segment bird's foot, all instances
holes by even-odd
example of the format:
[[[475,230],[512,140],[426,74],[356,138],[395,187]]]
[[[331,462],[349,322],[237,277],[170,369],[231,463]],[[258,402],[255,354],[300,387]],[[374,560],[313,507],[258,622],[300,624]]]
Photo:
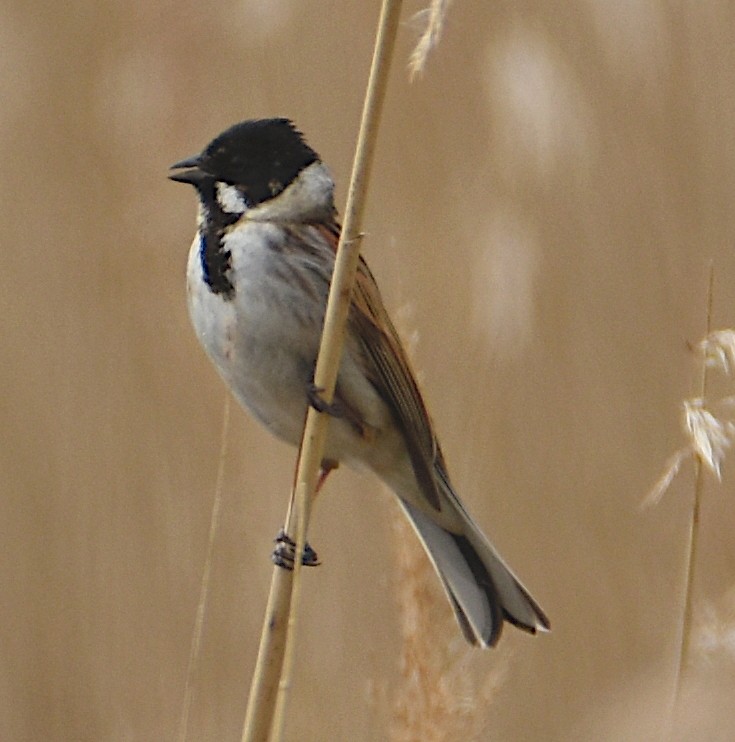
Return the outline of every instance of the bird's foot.
[[[316,410],[321,413],[326,413],[336,418],[343,417],[345,413],[343,406],[337,401],[333,401],[329,403],[324,400],[321,395],[324,391],[324,389],[315,385],[312,381],[307,386],[307,399],[310,405]]]
[[[276,546],[272,555],[272,561],[279,567],[289,570],[293,570],[295,559],[296,543],[286,533],[284,529],[280,529],[275,541]],[[306,542],[302,556],[302,565],[309,567],[319,566],[321,563],[315,550]]]

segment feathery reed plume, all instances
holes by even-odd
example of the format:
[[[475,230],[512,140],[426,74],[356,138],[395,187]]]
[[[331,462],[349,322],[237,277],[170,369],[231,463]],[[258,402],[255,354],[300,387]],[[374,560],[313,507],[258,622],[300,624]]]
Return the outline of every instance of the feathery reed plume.
[[[712,332],[700,343],[700,347],[704,354],[707,366],[718,369],[727,375],[732,376],[735,369],[735,331],[730,329],[725,329]]]
[[[657,504],[668,489],[684,462],[689,459],[699,462],[721,481],[721,468],[726,454],[735,441],[735,421],[731,420],[734,397],[728,396],[708,403],[703,395],[682,401],[682,425],[687,441],[686,445],[674,453],[667,462],[663,473],[646,496],[642,504],[646,507]],[[705,369],[717,369],[729,376],[735,375],[735,330],[725,329],[711,332],[697,345]]]
[[[409,59],[409,73],[412,80],[424,71],[430,53],[440,40],[451,0],[432,0],[429,7],[416,15],[420,18],[427,17],[426,25],[420,38]]]
[[[487,725],[487,712],[497,689],[502,682],[507,665],[507,661],[496,662],[484,682],[478,682],[469,671],[472,657],[478,657],[456,632],[453,618],[438,584],[432,567],[405,517],[397,517],[392,520],[397,548],[396,582],[401,623],[402,646],[400,656],[401,682],[394,695],[390,742],[440,742],[451,739],[464,740],[478,739]]]

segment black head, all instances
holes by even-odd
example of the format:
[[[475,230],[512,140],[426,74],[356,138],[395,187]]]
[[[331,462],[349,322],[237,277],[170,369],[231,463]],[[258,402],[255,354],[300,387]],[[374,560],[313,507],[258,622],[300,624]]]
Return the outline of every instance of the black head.
[[[275,197],[285,189],[303,169],[320,158],[305,142],[302,135],[289,119],[281,118],[268,119],[249,120],[236,124],[219,135],[200,154],[174,164],[171,169],[188,169],[168,176],[173,180],[192,184],[200,190],[217,182],[234,185],[251,207]]]

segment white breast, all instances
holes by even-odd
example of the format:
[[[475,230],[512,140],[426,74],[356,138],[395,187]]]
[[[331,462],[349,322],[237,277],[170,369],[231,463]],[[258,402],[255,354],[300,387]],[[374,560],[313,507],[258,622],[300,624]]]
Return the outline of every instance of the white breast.
[[[190,251],[187,271],[189,312],[198,338],[225,381],[244,405],[276,435],[295,445],[299,442],[306,405],[305,389],[313,370],[312,365],[317,349],[322,320],[318,303],[312,307],[313,327],[303,321],[311,314],[302,307],[303,299],[284,278],[284,270],[276,262],[281,259],[271,246],[279,240],[279,227],[270,223],[246,223],[226,235],[225,246],[231,253],[230,279],[235,287],[235,296],[228,300],[223,294],[214,294],[204,280],[199,241],[195,240]]]
[[[309,255],[283,252],[283,229],[275,223],[243,221],[225,237],[225,246],[231,253],[231,268],[228,276],[236,289],[230,300],[223,294],[215,294],[204,281],[198,239],[191,246],[187,270],[189,311],[197,336],[221,375],[238,399],[275,435],[295,446],[300,442],[307,404],[307,385],[313,380],[314,364],[320,339],[327,288],[325,280],[319,271],[304,268]],[[350,340],[344,354],[338,383],[367,424],[376,430],[384,428],[390,419],[389,411],[361,370],[355,340]],[[326,457],[354,462],[365,461],[367,441],[362,439],[348,421],[336,418],[331,421]]]

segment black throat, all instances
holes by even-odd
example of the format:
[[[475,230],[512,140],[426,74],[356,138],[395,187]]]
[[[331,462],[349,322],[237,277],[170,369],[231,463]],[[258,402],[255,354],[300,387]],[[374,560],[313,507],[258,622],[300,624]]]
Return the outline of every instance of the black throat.
[[[201,230],[200,257],[204,280],[214,294],[222,295],[223,299],[230,300],[234,297],[235,290],[229,276],[231,265],[231,254],[224,246],[224,237],[226,229],[239,220],[239,215],[225,213],[220,206],[215,193],[215,183],[213,179],[199,185],[199,193],[204,211],[204,218]]]

